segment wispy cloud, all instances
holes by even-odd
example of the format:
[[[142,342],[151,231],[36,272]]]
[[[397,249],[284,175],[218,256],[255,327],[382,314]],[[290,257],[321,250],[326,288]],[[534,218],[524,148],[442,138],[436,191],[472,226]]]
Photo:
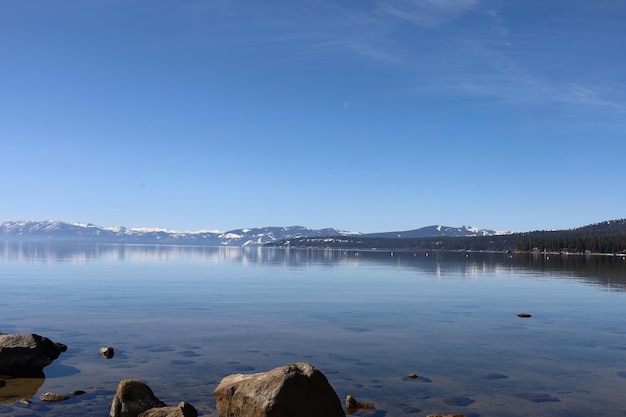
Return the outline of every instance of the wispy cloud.
[[[357,56],[373,63],[385,65],[404,75],[415,74],[416,90],[432,89],[433,93],[468,95],[493,98],[515,105],[554,105],[607,110],[617,114],[626,111],[626,93],[622,87],[609,84],[621,76],[621,71],[594,77],[580,70],[571,71],[554,56],[547,66],[541,61],[553,51],[566,58],[574,54],[549,20],[534,19],[535,26],[529,27],[503,3],[474,0],[376,0],[349,5],[330,1],[281,2],[271,5],[249,3],[245,9],[237,2],[220,0],[220,14],[215,10],[207,13],[216,23],[220,36],[213,36],[207,40],[221,47],[249,46],[255,49],[267,48],[271,51],[279,51],[280,59],[325,61],[338,56]]]
[[[414,23],[426,27],[434,27],[457,17],[475,8],[478,4],[478,0],[386,0],[378,3],[380,10],[391,16]]]

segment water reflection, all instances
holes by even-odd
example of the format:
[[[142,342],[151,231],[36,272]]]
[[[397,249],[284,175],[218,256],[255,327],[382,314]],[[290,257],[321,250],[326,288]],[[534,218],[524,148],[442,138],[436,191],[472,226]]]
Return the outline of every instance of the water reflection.
[[[534,272],[556,278],[562,277],[569,278],[575,277],[585,283],[605,286],[611,290],[626,291],[626,258],[619,256],[594,256],[457,252],[439,252],[356,251],[329,249],[303,249],[248,247],[220,247],[169,245],[153,245],[32,242],[0,242],[0,260],[11,261],[90,263],[95,261],[126,262],[161,262],[184,259],[218,263],[226,261],[244,264],[259,264],[298,268],[313,265],[325,265],[329,266],[366,263],[417,269],[421,272],[439,277],[448,274],[456,274],[471,278],[486,274],[512,273],[519,271]]]
[[[26,378],[22,377],[0,376],[0,404],[11,404],[21,400],[33,397],[46,380],[42,371],[41,374]]]

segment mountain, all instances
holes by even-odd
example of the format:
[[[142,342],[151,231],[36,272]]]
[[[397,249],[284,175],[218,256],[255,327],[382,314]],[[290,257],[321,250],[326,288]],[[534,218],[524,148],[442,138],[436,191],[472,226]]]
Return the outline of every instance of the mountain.
[[[437,225],[406,231],[363,234],[362,237],[375,238],[418,238],[431,237],[448,236],[452,237],[481,236],[489,236],[510,234],[510,232],[502,232],[486,229],[475,228],[470,226],[452,227]]]
[[[626,219],[621,219],[602,222],[569,230],[536,231],[517,233],[500,233],[488,234],[477,229],[462,230],[448,230],[443,227],[429,227],[408,232],[398,232],[353,236],[331,237],[324,238],[316,237],[307,237],[288,239],[284,241],[268,243],[269,246],[309,247],[347,249],[411,250],[478,251],[501,252],[545,252],[575,254],[596,253],[626,255]],[[434,231],[441,234],[433,236]]]
[[[264,227],[248,229],[238,229],[225,232],[212,231],[181,232],[165,229],[110,227],[101,227],[87,223],[70,223],[49,221],[6,221],[0,223],[0,240],[9,241],[66,241],[108,243],[165,244],[182,244],[216,246],[260,246],[270,242],[293,238],[317,236],[346,236],[359,234],[329,228],[316,230],[300,226],[280,227]]]

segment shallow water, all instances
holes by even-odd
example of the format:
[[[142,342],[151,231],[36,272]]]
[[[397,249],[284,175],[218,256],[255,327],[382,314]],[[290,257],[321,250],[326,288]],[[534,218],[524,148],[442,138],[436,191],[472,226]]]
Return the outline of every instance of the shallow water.
[[[107,415],[118,381],[130,377],[145,381],[161,400],[172,406],[182,400],[192,403],[202,415],[216,415],[213,391],[223,376],[233,373],[261,372],[288,363],[307,361],[323,371],[342,400],[348,395],[375,404],[376,409],[354,413],[369,416],[424,416],[430,413],[462,413],[468,416],[558,416],[625,415],[626,366],[625,262],[623,258],[520,256],[502,254],[354,252],[292,249],[116,245],[60,245],[0,243],[0,331],[7,333],[39,333],[68,346],[68,351],[45,370],[45,379],[23,381],[0,377],[0,414],[23,416]],[[59,403],[42,403],[37,397],[46,390],[66,394],[79,389],[87,393]],[[113,346],[117,352],[110,361],[98,355],[100,346]],[[20,395],[31,398],[27,406],[15,402]],[[519,312],[532,313],[532,318],[517,318]],[[407,378],[413,372],[420,378]]]

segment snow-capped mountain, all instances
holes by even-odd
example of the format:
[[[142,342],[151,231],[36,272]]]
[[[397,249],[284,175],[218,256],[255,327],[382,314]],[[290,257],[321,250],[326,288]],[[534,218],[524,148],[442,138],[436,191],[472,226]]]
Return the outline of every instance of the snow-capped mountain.
[[[474,236],[487,236],[511,234],[511,232],[504,232],[467,226],[457,227],[451,227],[438,225],[435,225],[407,231],[390,232],[374,233],[361,235],[364,237],[387,238],[419,238],[443,236],[457,237]]]
[[[290,238],[324,236],[344,236],[359,234],[330,228],[316,230],[300,226],[280,227],[264,227],[248,229],[238,229],[226,232],[213,231],[180,232],[167,229],[112,227],[101,227],[88,223],[70,223],[49,221],[8,221],[0,223],[0,240],[44,241],[70,241],[112,243],[173,244],[185,244],[215,246],[259,246],[267,243]]]

